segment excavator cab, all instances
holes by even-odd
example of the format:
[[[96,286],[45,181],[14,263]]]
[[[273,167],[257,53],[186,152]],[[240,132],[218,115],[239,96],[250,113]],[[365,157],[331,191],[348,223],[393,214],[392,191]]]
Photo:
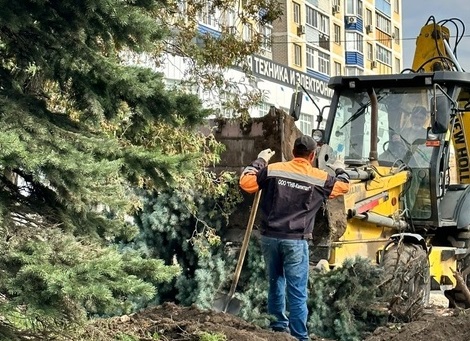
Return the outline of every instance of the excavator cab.
[[[340,85],[336,87],[337,93],[334,99],[329,117],[334,118],[326,123],[326,132],[333,159],[340,158],[347,166],[358,167],[370,165],[408,169],[415,181],[407,188],[403,209],[408,209],[412,218],[417,219],[431,219],[432,211],[430,202],[431,182],[429,177],[434,147],[426,145],[428,128],[430,124],[430,110],[429,105],[433,87],[425,86],[408,87],[404,81],[404,87],[383,85],[379,83],[369,85],[359,78],[354,78],[345,83],[341,80]],[[376,113],[373,113],[372,101],[376,101]],[[418,196],[424,200],[415,200]],[[377,123],[372,125],[374,118]],[[375,98],[371,98],[371,92]],[[371,145],[373,139],[375,143]]]

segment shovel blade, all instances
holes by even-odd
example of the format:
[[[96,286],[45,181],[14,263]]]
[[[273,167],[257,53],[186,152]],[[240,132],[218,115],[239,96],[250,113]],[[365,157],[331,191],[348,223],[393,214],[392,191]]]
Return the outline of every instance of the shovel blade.
[[[242,303],[242,301],[229,295],[223,294],[221,294],[217,296],[217,297],[213,302],[213,309],[219,312],[228,313],[233,315],[237,315],[241,309]]]

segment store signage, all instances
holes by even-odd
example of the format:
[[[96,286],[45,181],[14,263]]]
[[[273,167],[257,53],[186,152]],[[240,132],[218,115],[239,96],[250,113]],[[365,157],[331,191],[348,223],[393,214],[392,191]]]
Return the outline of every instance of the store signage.
[[[323,96],[332,97],[333,89],[328,88],[328,84],[326,81],[316,78],[315,77],[272,61],[258,56],[252,56],[250,65],[252,69],[252,73],[258,77],[270,80],[287,85],[294,88],[300,83],[307,91]]]

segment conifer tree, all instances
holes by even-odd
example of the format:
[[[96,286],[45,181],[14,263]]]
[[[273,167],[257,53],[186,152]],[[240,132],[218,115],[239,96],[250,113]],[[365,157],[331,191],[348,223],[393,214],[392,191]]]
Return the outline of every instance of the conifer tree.
[[[226,217],[215,217],[213,208],[198,217],[195,213],[204,204],[191,200],[199,197],[216,199],[234,188],[231,175],[215,176],[204,171],[207,164],[217,162],[217,144],[194,133],[192,129],[208,115],[197,97],[188,93],[185,88],[166,89],[160,74],[149,68],[128,63],[130,56],[150,56],[157,66],[162,52],[179,53],[194,60],[192,75],[208,75],[198,78],[198,84],[210,87],[220,82],[223,69],[239,62],[258,49],[262,41],[255,35],[253,45],[238,41],[229,36],[218,38],[198,35],[194,19],[206,2],[190,1],[185,21],[175,20],[176,1],[60,0],[0,0],[0,222],[0,270],[0,314],[9,334],[19,320],[50,335],[72,322],[81,322],[86,316],[123,313],[152,300],[156,293],[156,285],[169,281],[179,273],[181,264],[172,266],[170,260],[148,257],[156,253],[142,251],[142,243],[132,250],[130,242],[139,230],[127,218],[144,207],[141,198],[160,201],[173,192],[185,206],[180,224],[189,228],[174,232],[184,237],[204,216],[218,222]],[[242,23],[271,21],[280,13],[274,1],[256,0],[247,5],[241,16]],[[179,132],[202,149],[183,152],[182,148],[173,148]],[[196,251],[205,250],[204,243],[214,241],[210,232],[209,239],[197,239]],[[212,4],[228,10],[234,4],[229,1],[222,1]],[[175,225],[169,219],[162,228],[167,231]],[[220,42],[231,55],[221,54]],[[221,203],[207,200],[208,205]],[[240,113],[245,109],[236,103]],[[197,44],[203,39],[204,48]],[[173,133],[173,140],[165,132]]]
[[[376,327],[385,324],[388,318],[388,312],[379,305],[381,295],[379,285],[382,279],[382,270],[368,259],[357,256],[353,259],[346,259],[342,265],[326,273],[311,271],[309,279],[309,299],[308,303],[309,311],[308,326],[310,331],[316,335],[341,341],[356,341],[363,340],[366,333],[373,331]]]
[[[140,302],[153,299],[158,283],[168,281],[179,273],[179,267],[165,265],[162,260],[147,258],[134,251],[122,252],[115,243],[130,240],[138,231],[125,218],[141,205],[133,188],[170,188],[175,181],[174,175],[187,173],[194,168],[194,155],[164,155],[160,143],[148,143],[154,125],[162,122],[170,126],[195,126],[207,115],[196,96],[166,89],[159,74],[148,68],[126,65],[122,61],[122,50],[154,53],[166,30],[157,20],[155,14],[163,9],[166,3],[156,1],[76,0],[46,1],[0,1],[0,199],[0,296],[0,314],[5,325],[28,327],[52,334],[59,329],[81,321],[87,316],[129,312]]]

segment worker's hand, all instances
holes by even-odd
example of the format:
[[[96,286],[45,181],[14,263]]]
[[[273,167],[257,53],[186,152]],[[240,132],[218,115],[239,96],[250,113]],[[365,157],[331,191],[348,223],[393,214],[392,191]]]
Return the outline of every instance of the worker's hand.
[[[258,158],[262,158],[263,159],[267,162],[269,162],[270,158],[275,154],[275,151],[274,151],[269,148],[262,151],[258,154]]]

